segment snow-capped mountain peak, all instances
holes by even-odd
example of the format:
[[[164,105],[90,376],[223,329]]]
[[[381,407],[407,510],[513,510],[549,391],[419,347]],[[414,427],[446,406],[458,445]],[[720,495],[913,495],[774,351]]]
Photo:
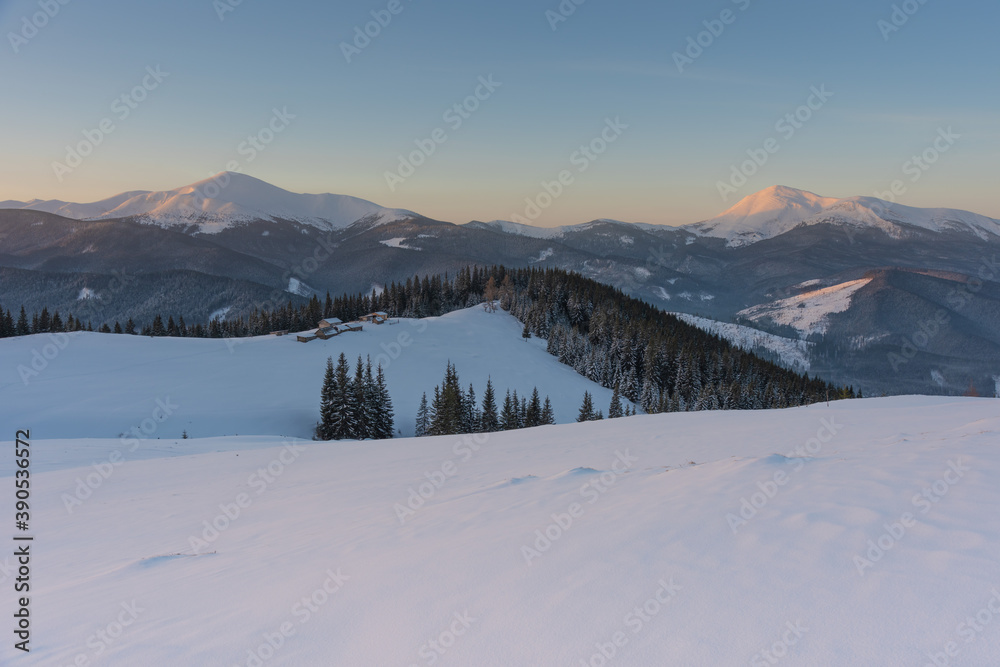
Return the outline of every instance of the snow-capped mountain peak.
[[[940,208],[932,209],[917,208],[893,203],[873,197],[830,198],[781,185],[770,187],[748,196],[715,218],[683,227],[689,231],[700,236],[725,239],[728,247],[745,246],[780,235],[799,226],[826,223],[857,227],[877,228],[894,237],[902,236],[909,227],[935,232],[960,231],[971,233],[981,238],[1000,236],[1000,221],[966,211]]]
[[[70,203],[58,200],[22,202],[0,202],[0,208],[20,208],[44,211],[75,219],[94,220],[122,218],[137,218],[160,226],[197,225],[202,232],[217,232],[231,225],[256,220],[289,220],[327,229],[344,228],[361,219],[374,217],[377,222],[385,222],[418,215],[410,211],[384,208],[369,201],[350,196],[331,194],[299,194],[288,191],[247,175],[235,172],[222,172],[206,179],[169,191],[131,191],[91,203]]]

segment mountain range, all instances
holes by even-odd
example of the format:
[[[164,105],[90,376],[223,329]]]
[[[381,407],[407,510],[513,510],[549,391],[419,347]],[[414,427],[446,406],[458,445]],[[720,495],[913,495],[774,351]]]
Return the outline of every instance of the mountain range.
[[[94,321],[150,320],[156,314],[183,314],[189,322],[245,313],[262,304],[288,300],[298,303],[314,294],[368,291],[418,275],[453,272],[468,264],[549,267],[574,270],[667,310],[734,322],[807,344],[811,372],[873,392],[961,392],[970,386],[992,395],[1000,372],[1000,221],[962,210],[913,208],[871,197],[831,198],[783,186],[773,186],[745,198],[715,218],[678,227],[602,220],[555,228],[541,228],[505,221],[450,223],[344,195],[292,193],[241,173],[226,172],[172,191],[132,191],[92,203],[32,200],[0,202],[0,303],[6,308],[55,309]]]

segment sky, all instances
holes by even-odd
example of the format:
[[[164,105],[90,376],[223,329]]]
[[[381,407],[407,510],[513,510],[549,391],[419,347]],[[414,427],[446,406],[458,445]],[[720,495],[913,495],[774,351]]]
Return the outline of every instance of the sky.
[[[250,0],[101,0],[0,0],[0,78],[4,97],[0,110],[0,199],[94,201],[125,191],[174,189],[230,168],[296,192],[347,194],[452,222],[517,218],[543,227],[605,219],[678,225],[711,218],[755,191],[778,183],[833,197],[883,194],[908,205],[962,208],[1000,219],[1000,201],[995,196],[1000,150],[997,22],[1000,9],[994,2],[937,0],[809,2],[786,0],[714,0],[699,3],[555,0],[472,3],[453,0],[369,0],[340,3]]]

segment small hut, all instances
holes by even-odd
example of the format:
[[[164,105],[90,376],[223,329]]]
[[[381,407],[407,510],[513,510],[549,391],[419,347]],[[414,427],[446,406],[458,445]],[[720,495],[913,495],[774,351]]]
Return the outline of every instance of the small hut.
[[[376,324],[382,324],[388,321],[389,317],[386,312],[378,311],[359,317],[360,322],[368,322]]]

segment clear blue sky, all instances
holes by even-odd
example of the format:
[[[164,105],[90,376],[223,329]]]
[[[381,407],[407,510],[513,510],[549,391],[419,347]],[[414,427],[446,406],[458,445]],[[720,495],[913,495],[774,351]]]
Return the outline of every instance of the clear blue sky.
[[[4,95],[0,110],[0,200],[36,198],[91,201],[132,189],[169,189],[202,179],[237,160],[241,171],[293,191],[349,194],[456,222],[510,218],[563,170],[571,170],[573,181],[536,222],[543,226],[604,218],[671,224],[697,221],[718,214],[742,196],[777,183],[832,196],[871,195],[901,179],[907,190],[898,200],[913,205],[964,208],[1000,218],[1000,204],[995,195],[1000,157],[1000,42],[996,35],[1000,9],[994,2],[928,0],[885,40],[877,21],[892,21],[893,1],[716,0],[694,3],[587,0],[553,30],[545,12],[558,10],[559,0],[474,3],[451,0],[399,0],[402,11],[348,64],[340,46],[390,1],[325,2],[245,0],[219,20],[223,0],[70,1],[28,40],[10,40],[39,9],[38,0],[0,2],[0,74]],[[771,136],[781,148],[724,204],[716,185]],[[413,175],[391,190],[384,175],[438,127],[448,137]],[[116,126],[82,163],[60,181],[51,166],[106,117]],[[599,137],[608,117],[629,126],[583,173],[570,159],[579,146]],[[673,55],[728,8],[733,21],[680,73]],[[480,76],[503,84],[455,130],[443,113],[475,91]],[[834,94],[788,139],[774,123],[806,102],[814,85]],[[267,125],[276,107],[296,116],[251,162],[238,146]],[[170,73],[124,120],[114,100],[141,84],[149,66]],[[932,146],[940,127],[961,135],[917,180],[904,163]]]

